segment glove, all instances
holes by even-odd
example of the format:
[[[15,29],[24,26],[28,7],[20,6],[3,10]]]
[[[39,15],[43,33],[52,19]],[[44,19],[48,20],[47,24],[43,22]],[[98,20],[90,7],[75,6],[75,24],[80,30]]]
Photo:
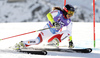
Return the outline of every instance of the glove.
[[[62,27],[61,26],[58,22],[54,22],[53,25],[56,29],[57,30],[58,30]]]
[[[74,48],[74,46],[72,40],[69,42],[69,48]]]

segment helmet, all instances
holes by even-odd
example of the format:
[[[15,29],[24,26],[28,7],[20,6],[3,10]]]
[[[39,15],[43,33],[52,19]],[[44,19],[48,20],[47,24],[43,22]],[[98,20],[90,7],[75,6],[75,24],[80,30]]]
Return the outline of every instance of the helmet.
[[[71,5],[68,4],[64,6],[63,11],[64,15],[68,15],[66,14],[73,15],[74,14],[75,8]]]

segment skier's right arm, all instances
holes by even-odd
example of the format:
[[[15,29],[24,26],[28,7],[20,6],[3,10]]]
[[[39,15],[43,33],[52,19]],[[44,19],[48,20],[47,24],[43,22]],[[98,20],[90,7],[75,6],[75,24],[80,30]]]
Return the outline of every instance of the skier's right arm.
[[[58,11],[56,9],[55,11],[49,12],[47,15],[48,20],[49,20],[54,27],[58,30],[61,28],[60,24],[56,22],[55,22],[53,18],[57,16],[58,15]]]
[[[55,22],[51,13],[48,13],[47,16],[48,19],[51,23],[52,24]]]
[[[57,12],[60,10],[55,10],[50,12],[47,14],[48,21],[49,20],[51,23],[52,24],[55,22],[54,17],[59,16],[61,15]]]

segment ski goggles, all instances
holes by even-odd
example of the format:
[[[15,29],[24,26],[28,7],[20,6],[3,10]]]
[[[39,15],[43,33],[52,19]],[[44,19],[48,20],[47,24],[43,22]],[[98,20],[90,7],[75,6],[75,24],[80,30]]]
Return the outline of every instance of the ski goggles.
[[[69,15],[73,15],[74,13],[74,11],[67,10],[65,7],[63,8],[67,13]]]
[[[68,11],[67,14],[69,15],[73,15],[75,13],[72,11]]]

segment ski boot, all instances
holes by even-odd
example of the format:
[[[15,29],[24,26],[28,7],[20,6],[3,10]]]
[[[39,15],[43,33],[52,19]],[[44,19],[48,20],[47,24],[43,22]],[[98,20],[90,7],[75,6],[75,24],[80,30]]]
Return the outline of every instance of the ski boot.
[[[75,48],[74,47],[72,39],[70,42],[69,40],[69,44],[68,48],[73,49],[71,48]]]
[[[23,42],[22,40],[21,42],[17,43],[16,44],[14,49],[17,50],[22,49],[20,48],[25,48],[26,47],[24,43]]]
[[[57,38],[53,39],[50,43],[49,41],[49,44],[46,45],[51,46],[58,47],[59,45],[59,40]]]

